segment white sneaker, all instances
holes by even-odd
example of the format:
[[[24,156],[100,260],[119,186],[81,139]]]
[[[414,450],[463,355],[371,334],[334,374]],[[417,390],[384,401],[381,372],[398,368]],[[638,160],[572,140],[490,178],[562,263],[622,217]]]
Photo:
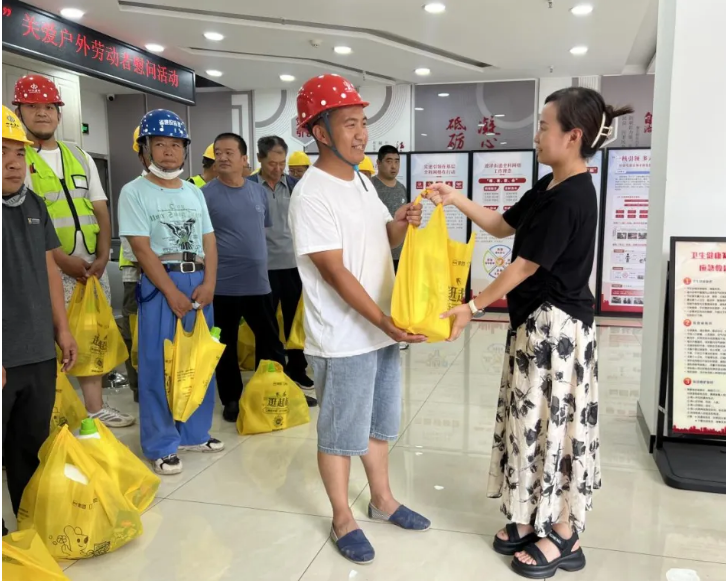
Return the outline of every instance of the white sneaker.
[[[152,461],[154,472],[161,475],[172,475],[181,473],[183,468],[181,460],[176,454],[172,454],[165,457]]]
[[[130,426],[134,424],[136,420],[134,416],[129,415],[109,406],[108,404],[104,404],[104,406],[97,412],[93,414],[89,414],[89,418],[98,419],[106,426],[112,428],[121,428]]]
[[[225,446],[224,443],[215,438],[210,438],[208,441],[202,444],[196,445],[179,446],[178,449],[181,452],[191,452],[214,453],[223,451]]]
[[[408,350],[410,346],[410,344],[405,342],[401,342],[400,344],[399,342],[399,350],[401,351]]]

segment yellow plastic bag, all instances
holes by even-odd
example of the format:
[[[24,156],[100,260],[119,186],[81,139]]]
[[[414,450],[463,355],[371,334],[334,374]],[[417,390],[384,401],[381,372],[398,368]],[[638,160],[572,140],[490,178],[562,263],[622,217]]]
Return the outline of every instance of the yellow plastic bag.
[[[72,386],[65,373],[60,370],[60,365],[57,365],[56,395],[51,420],[50,429],[51,433],[57,428],[67,425],[71,431],[79,430],[82,420],[88,417],[86,409]]]
[[[286,345],[286,349],[291,350],[303,350],[305,343],[304,320],[304,305],[303,298],[301,297],[297,308],[288,340]]]
[[[309,409],[304,395],[299,387],[285,375],[282,366],[276,362],[263,360],[252,378],[245,387],[240,402],[240,411],[237,421],[237,427],[239,434],[243,435],[263,433],[278,431],[305,424],[310,422]]]
[[[109,476],[86,452],[67,427],[63,425],[42,447],[39,455],[40,464],[24,492],[18,514],[18,526],[20,530],[35,529],[54,559],[83,559],[101,555],[114,551],[142,534],[143,529],[138,511],[127,501]]]
[[[129,314],[129,326],[131,327],[132,341],[132,346],[130,356],[130,362],[134,369],[138,370],[138,314]]]
[[[76,364],[67,372],[72,376],[94,376],[106,374],[128,359],[129,354],[114,318],[112,310],[106,299],[98,280],[95,276],[88,279],[86,284],[77,283],[72,296],[68,310],[70,330],[78,345],[78,356]]]
[[[198,309],[194,328],[190,334],[185,332],[181,319],[178,320],[173,343],[167,339],[164,342],[165,379],[167,398],[174,420],[184,422],[194,413],[204,400],[208,387],[225,346],[212,338],[203,312]]]
[[[241,370],[251,371],[255,369],[256,354],[255,353],[255,339],[254,334],[248,324],[242,318],[238,334],[238,339],[237,350],[239,366]],[[285,338],[282,312],[279,304],[276,315],[279,331],[279,337],[284,346],[286,342]]]
[[[10,533],[2,538],[2,581],[68,581],[68,579],[50,554],[35,530],[31,529]]]
[[[127,501],[140,513],[147,509],[154,499],[160,484],[160,478],[126,446],[120,442],[104,424],[95,418],[94,422],[100,438],[90,438],[78,440],[83,449],[107,474],[116,485]]]
[[[440,318],[440,314],[461,303],[473,252],[474,237],[466,244],[449,240],[444,210],[443,206],[436,206],[426,226],[417,228],[409,225],[401,255],[393,293],[391,312],[394,324],[410,333],[425,335],[430,343],[446,340],[450,336],[452,321]],[[420,195],[414,203],[421,203]]]

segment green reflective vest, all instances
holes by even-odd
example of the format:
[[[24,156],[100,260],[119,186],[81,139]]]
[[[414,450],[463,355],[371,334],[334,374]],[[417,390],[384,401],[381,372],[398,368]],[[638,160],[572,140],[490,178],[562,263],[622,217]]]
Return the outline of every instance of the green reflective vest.
[[[94,215],[92,202],[87,197],[90,172],[87,159],[81,149],[75,146],[70,148],[61,142],[57,142],[61,152],[64,180],[59,179],[51,168],[33,147],[26,145],[26,159],[30,172],[33,191],[45,200],[46,206],[64,252],[71,256],[76,246],[76,232],[80,231],[83,235],[84,243],[89,254],[95,254],[97,239],[100,228]]]
[[[188,179],[188,181],[192,183],[198,187],[199,188],[201,188],[206,185],[206,182],[201,175],[197,175]]]

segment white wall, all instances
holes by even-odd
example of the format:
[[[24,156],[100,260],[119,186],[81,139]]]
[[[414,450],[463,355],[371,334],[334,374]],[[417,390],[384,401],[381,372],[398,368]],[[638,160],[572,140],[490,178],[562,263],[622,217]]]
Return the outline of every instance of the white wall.
[[[82,136],[82,145],[83,149],[92,154],[108,155],[109,151],[108,136],[108,125],[107,121],[106,96],[95,92],[82,91],[80,96],[81,100],[81,122],[89,124],[89,134]]]

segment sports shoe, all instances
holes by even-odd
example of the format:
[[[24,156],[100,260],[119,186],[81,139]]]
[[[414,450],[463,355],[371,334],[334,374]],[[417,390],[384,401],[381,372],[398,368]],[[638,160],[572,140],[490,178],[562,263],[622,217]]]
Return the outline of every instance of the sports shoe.
[[[215,438],[210,438],[207,442],[196,445],[179,446],[178,449],[181,452],[191,452],[214,453],[223,451],[225,446],[224,443]]]
[[[234,401],[224,405],[223,413],[222,414],[224,420],[231,423],[235,423],[237,421],[240,410],[238,401]]]
[[[170,454],[170,455],[157,459],[152,462],[154,472],[161,475],[172,475],[181,473],[183,467],[180,458],[175,454]]]
[[[400,342],[399,345],[399,350],[402,351],[408,350],[410,346],[410,344],[405,342]]]
[[[310,378],[303,372],[302,374],[296,374],[289,377],[302,389],[307,391],[314,390],[315,386],[314,381]]]
[[[127,377],[120,373],[115,371],[111,371],[104,379],[104,387],[109,388],[115,389],[119,389],[129,385],[129,381]]]
[[[319,406],[318,405],[318,401],[314,398],[307,395],[305,395],[306,402],[310,408]]]
[[[89,418],[97,419],[103,423],[106,427],[113,428],[121,428],[130,426],[134,424],[136,420],[136,418],[128,414],[123,413],[116,409],[104,404],[101,410],[93,414],[89,414]]]

